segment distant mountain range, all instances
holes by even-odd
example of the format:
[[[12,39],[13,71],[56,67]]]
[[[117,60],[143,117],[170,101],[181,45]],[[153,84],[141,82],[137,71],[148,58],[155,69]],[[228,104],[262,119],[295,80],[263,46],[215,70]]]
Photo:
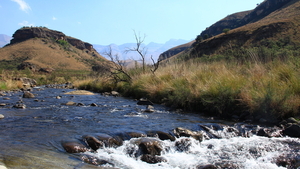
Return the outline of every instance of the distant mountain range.
[[[137,60],[141,59],[137,52],[133,52],[125,53],[124,50],[136,47],[136,43],[124,43],[126,44],[118,45],[114,44],[108,45],[101,45],[93,44],[94,49],[103,56],[105,57],[104,53],[108,50],[110,45],[112,49],[113,54],[118,54],[121,61],[122,60]],[[146,58],[148,63],[152,63],[151,59],[151,55],[156,62],[160,54],[174,47],[191,41],[192,40],[172,39],[171,39],[164,44],[152,42],[148,44],[143,46],[147,51]]]
[[[2,47],[9,43],[11,42],[9,41],[13,38],[9,36],[4,34],[0,34],[0,47]]]

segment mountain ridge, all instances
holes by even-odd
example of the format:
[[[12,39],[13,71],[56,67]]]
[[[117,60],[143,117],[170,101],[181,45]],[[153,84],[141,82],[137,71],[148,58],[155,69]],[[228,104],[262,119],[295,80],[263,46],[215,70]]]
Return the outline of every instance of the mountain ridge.
[[[217,46],[220,46],[220,44],[224,44],[224,39],[217,42],[213,38],[220,37],[224,37],[228,36],[233,32],[237,32],[234,30],[239,30],[239,28],[247,26],[251,27],[256,23],[269,22],[270,20],[274,20],[271,22],[276,22],[276,19],[277,18],[270,18],[270,15],[277,12],[279,16],[281,11],[281,10],[291,6],[293,4],[299,2],[299,0],[266,0],[258,5],[255,9],[247,11],[239,12],[229,15],[212,25],[205,30],[199,35],[195,38],[195,43],[190,43],[190,46],[186,46],[185,48],[180,48],[180,46],[176,47],[165,52],[170,55],[163,55],[164,53],[160,56],[163,60],[175,56],[173,55],[178,55],[184,51],[186,52],[190,50],[194,50],[193,54],[201,55],[202,54],[210,54],[214,52],[209,52]],[[227,28],[230,29],[228,34],[223,33],[223,30]],[[243,35],[240,34],[235,36],[237,39]],[[216,42],[209,44],[207,43],[212,41]],[[198,44],[202,44],[202,49],[200,45]],[[199,51],[203,51],[200,54]],[[176,50],[176,52],[172,51]],[[264,20],[261,22],[259,21]],[[296,14],[296,9],[295,12]]]

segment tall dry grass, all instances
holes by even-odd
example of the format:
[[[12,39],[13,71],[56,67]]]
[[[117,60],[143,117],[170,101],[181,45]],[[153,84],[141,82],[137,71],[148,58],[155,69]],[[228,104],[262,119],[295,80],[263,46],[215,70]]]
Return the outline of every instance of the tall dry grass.
[[[157,103],[161,103],[176,108],[182,108],[226,117],[239,116],[254,116],[258,119],[263,118],[267,118],[267,120],[272,120],[299,115],[300,97],[300,80],[299,67],[293,61],[274,61],[266,63],[254,62],[250,62],[247,64],[240,64],[237,62],[229,62],[221,61],[205,63],[201,62],[195,59],[185,62],[175,63],[159,68],[154,74],[150,72],[142,73],[132,73],[132,83],[119,83],[113,85],[109,79],[98,79],[97,82],[92,79],[81,84],[76,84],[79,86],[99,91],[110,90],[118,90],[126,96],[131,96],[137,98],[146,97]]]

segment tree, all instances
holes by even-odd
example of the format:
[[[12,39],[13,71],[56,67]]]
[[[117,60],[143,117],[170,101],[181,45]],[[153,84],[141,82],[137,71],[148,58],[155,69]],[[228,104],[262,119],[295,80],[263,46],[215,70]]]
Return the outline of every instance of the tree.
[[[110,71],[111,77],[114,79],[115,83],[121,82],[122,81],[127,82],[131,82],[132,78],[131,77],[126,71],[124,68],[124,62],[123,62],[119,59],[119,55],[117,54],[113,54],[111,46],[109,46],[109,49],[102,54],[105,55],[109,57],[111,62],[109,67],[110,67],[111,70]]]
[[[134,34],[136,42],[136,46],[131,48],[127,48],[129,49],[125,50],[125,53],[132,52],[136,52],[140,55],[142,64],[143,73],[145,73],[146,61],[147,48],[142,46],[143,43],[145,39],[146,35],[145,34],[142,38],[140,34],[141,33],[137,34],[134,30]]]

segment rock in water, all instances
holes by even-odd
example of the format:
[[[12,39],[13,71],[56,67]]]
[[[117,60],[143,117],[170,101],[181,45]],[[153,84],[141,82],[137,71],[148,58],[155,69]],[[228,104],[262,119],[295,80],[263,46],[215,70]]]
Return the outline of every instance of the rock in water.
[[[296,137],[300,138],[300,125],[296,124],[293,124],[287,127],[287,128],[283,130],[283,134],[291,137]]]
[[[94,95],[94,93],[84,90],[77,90],[73,91],[65,93],[65,94],[74,95]]]
[[[63,148],[67,151],[65,152],[72,153],[77,153],[86,152],[90,150],[83,145],[83,144],[73,141],[66,141],[62,142],[62,144]]]
[[[3,119],[4,117],[4,115],[0,114],[0,119]]]
[[[23,97],[24,98],[34,98],[35,97],[34,94],[33,94],[29,92],[24,92]]]
[[[137,103],[139,105],[153,105],[153,103],[149,100],[145,98],[141,98]]]

